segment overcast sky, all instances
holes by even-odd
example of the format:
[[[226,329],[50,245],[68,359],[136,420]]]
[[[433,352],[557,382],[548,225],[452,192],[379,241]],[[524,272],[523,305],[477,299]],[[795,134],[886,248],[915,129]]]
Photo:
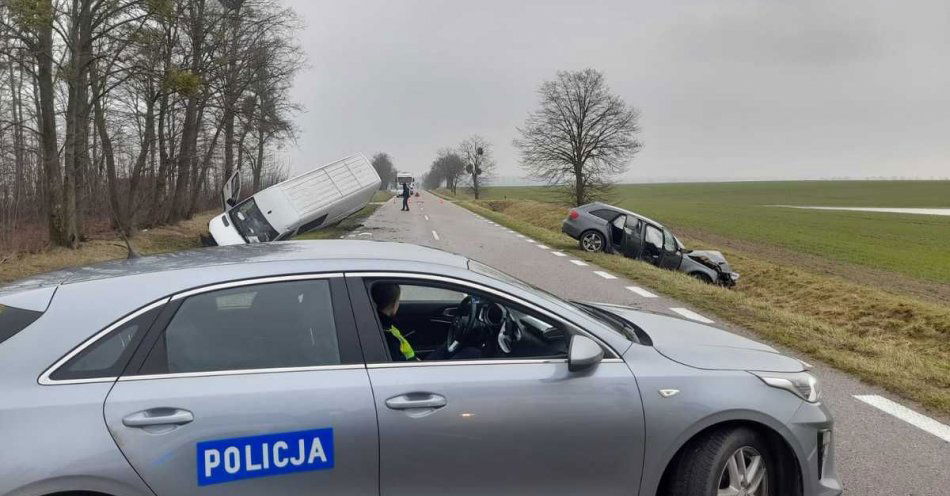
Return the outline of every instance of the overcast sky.
[[[592,67],[605,73],[610,88],[641,111],[643,149],[631,163],[626,180],[808,178],[894,176],[909,177],[950,177],[950,2],[943,0],[874,0],[534,1],[282,0],[297,11],[307,27],[299,39],[310,60],[294,86],[294,98],[307,109],[297,119],[300,130],[299,146],[289,151],[295,171],[353,153],[389,152],[399,169],[424,173],[440,147],[451,146],[474,132],[493,142],[500,176],[523,176],[512,141],[527,113],[537,104],[536,87],[559,71]]]

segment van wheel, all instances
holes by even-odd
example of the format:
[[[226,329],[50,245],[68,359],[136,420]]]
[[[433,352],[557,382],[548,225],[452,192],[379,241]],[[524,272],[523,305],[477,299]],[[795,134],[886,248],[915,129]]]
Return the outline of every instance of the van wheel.
[[[683,453],[672,475],[668,496],[724,496],[733,495],[768,496],[782,490],[778,479],[779,471],[776,459],[765,438],[753,430],[746,428],[737,428],[713,432],[693,442]]]
[[[690,274],[690,276],[700,281],[708,284],[712,284],[712,280],[708,274],[701,272],[694,272]]]
[[[604,235],[596,231],[590,230],[582,234],[579,241],[582,249],[588,252],[597,252],[604,251],[605,243]]]

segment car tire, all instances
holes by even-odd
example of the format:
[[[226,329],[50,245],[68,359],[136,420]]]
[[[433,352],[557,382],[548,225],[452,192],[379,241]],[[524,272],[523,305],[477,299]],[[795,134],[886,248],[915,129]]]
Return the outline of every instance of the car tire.
[[[669,481],[667,496],[713,496],[730,494],[754,496],[773,496],[785,494],[786,489],[778,478],[784,472],[774,451],[766,438],[750,428],[735,428],[715,431],[691,442],[680,455]]]
[[[582,233],[579,239],[580,248],[588,252],[600,252],[605,251],[606,245],[604,235],[594,230],[589,230]]]
[[[711,284],[714,282],[709,275],[703,272],[693,272],[688,275],[704,283]]]

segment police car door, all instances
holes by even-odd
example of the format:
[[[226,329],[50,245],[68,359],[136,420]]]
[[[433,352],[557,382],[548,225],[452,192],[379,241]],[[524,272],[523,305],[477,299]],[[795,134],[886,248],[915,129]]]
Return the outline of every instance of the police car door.
[[[158,496],[206,495],[378,495],[378,439],[374,404],[342,279],[333,275],[272,278],[198,290],[173,297],[106,400],[104,417],[115,441],[135,469]]]
[[[522,357],[514,360],[390,361],[363,281],[355,277],[347,279],[355,309],[368,308],[356,312],[378,410],[380,439],[380,492],[382,496],[449,495],[453,496],[522,495],[571,496],[585,494],[604,496],[636,494],[642,466],[644,422],[639,392],[631,371],[619,358],[608,357],[591,370],[571,373],[566,359]],[[403,293],[420,293],[412,285],[426,286],[425,276],[377,274],[373,276],[398,281]],[[544,325],[558,322],[539,312],[532,326],[554,332],[563,328]],[[469,292],[467,286],[453,284],[439,287],[463,293]]]

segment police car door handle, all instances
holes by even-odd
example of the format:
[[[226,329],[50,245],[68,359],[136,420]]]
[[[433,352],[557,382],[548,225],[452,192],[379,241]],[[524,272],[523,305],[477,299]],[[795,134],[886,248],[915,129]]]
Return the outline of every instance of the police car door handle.
[[[396,410],[419,409],[436,409],[446,406],[447,402],[443,396],[430,393],[410,393],[389,398],[385,401],[388,408]]]
[[[123,418],[122,423],[128,427],[145,427],[158,426],[181,425],[194,421],[194,415],[189,411],[181,409],[171,408],[155,408],[131,414]]]

